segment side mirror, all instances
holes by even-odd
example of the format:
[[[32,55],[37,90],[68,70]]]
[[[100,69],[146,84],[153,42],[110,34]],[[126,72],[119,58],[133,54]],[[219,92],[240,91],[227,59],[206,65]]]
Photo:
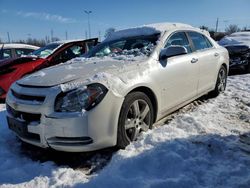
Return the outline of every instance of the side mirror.
[[[185,47],[176,45],[177,46],[170,46],[161,50],[159,57],[160,62],[161,61],[164,61],[170,57],[176,56],[179,55],[187,54],[188,53],[186,48]]]

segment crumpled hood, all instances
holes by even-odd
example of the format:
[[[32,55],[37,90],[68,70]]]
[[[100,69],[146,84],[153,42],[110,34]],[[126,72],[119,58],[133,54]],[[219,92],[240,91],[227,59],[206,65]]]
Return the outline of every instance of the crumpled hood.
[[[88,79],[92,77],[97,73],[103,72],[117,75],[117,74],[121,73],[121,69],[123,69],[126,63],[126,70],[131,69],[135,69],[132,67],[138,63],[134,62],[127,62],[119,60],[115,60],[111,58],[107,59],[107,58],[103,59],[93,60],[84,59],[86,60],[78,59],[77,58],[64,64],[60,64],[56,66],[44,69],[28,76],[22,79],[17,81],[18,84],[30,86],[37,86],[50,87],[80,79],[83,80]]]

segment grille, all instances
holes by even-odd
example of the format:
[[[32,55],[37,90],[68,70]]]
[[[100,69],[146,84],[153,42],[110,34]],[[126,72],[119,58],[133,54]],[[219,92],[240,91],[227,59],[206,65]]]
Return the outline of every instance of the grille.
[[[19,136],[26,139],[29,139],[40,142],[40,136],[37,134],[28,132],[28,129],[26,124],[21,123],[17,120],[11,118],[7,116],[8,125],[10,129],[17,133],[18,135]]]
[[[39,122],[40,124],[41,114],[35,114],[23,112],[20,112],[15,110],[8,105],[6,105],[6,109],[8,113],[12,115],[14,118],[18,118],[23,120],[27,122]]]
[[[11,91],[13,95],[14,96],[18,99],[22,100],[31,101],[36,101],[40,103],[44,102],[45,98],[44,96],[33,96],[21,94],[18,93],[13,90],[11,90]]]

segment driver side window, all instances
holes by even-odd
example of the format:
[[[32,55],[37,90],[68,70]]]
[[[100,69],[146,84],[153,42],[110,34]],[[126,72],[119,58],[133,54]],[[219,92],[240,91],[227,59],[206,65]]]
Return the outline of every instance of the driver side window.
[[[176,46],[176,45],[185,47],[186,48],[188,53],[191,53],[192,51],[188,40],[185,33],[183,32],[176,32],[178,33],[174,33],[168,40],[165,46],[163,47],[166,48],[170,46]]]

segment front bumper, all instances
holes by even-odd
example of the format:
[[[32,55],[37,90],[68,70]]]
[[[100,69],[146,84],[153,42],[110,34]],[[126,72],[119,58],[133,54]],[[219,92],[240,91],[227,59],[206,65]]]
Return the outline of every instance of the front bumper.
[[[78,152],[91,151],[116,145],[117,135],[117,127],[120,109],[123,101],[123,97],[118,97],[109,91],[101,102],[94,108],[83,113],[62,113],[54,112],[54,102],[56,97],[60,92],[60,88],[34,88],[21,86],[15,83],[11,88],[11,89],[8,93],[6,101],[7,107],[7,117],[9,126],[17,135],[22,141],[44,148],[50,147],[56,150],[71,152]],[[29,95],[32,100],[34,96],[45,96],[43,101],[30,100]],[[20,95],[13,95],[12,89],[13,90]]]

